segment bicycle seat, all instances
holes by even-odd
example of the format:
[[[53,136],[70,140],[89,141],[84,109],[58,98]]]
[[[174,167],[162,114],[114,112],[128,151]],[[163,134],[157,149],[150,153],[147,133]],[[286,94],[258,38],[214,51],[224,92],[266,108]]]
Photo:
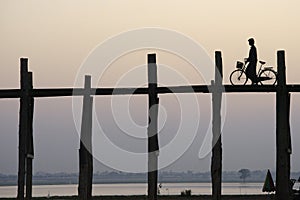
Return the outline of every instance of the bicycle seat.
[[[261,61],[258,62],[263,65],[264,64],[267,62]]]
[[[268,69],[269,70],[274,68],[271,66],[267,67],[264,67],[264,69]]]

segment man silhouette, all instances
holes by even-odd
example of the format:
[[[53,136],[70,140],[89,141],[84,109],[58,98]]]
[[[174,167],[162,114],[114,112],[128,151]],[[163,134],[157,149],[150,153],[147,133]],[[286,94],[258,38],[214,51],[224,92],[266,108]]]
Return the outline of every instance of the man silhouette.
[[[257,63],[257,51],[255,45],[254,47],[254,43],[255,43],[253,38],[251,38],[248,40],[250,47],[251,47],[249,52],[249,56],[246,60],[246,62],[245,64],[249,63],[246,70],[246,73],[248,77],[252,81],[252,85],[255,84],[257,84],[256,67]]]

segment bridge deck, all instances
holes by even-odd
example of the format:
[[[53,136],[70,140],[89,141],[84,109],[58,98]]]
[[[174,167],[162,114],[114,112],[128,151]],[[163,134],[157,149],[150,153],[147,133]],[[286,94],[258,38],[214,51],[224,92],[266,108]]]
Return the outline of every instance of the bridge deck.
[[[31,91],[33,97],[57,97],[78,96],[82,96],[85,92],[83,88],[54,88],[52,89],[34,89]],[[178,93],[211,93],[213,90],[213,86],[209,85],[192,85],[190,86],[181,86],[159,87],[157,89],[158,94]],[[224,85],[223,92],[225,93],[229,93],[246,92],[250,93],[271,92],[276,92],[278,86],[268,85],[246,85],[238,86],[228,85]],[[129,95],[133,94],[135,95],[144,94],[148,94],[148,88],[92,88],[91,93],[93,95]],[[21,89],[2,89],[0,92],[0,98],[19,98],[21,94]],[[287,85],[288,92],[300,92],[300,85],[296,84]]]

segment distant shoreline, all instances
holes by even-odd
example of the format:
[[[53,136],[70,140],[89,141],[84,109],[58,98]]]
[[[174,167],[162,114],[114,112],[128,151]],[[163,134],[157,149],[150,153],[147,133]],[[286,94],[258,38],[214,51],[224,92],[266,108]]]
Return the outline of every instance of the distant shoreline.
[[[106,171],[108,172],[94,173],[93,178],[93,184],[118,184],[147,183],[147,173],[130,173],[115,171]],[[159,183],[211,183],[211,172],[191,172],[193,171],[181,172],[163,171],[159,173],[158,180]],[[78,173],[66,173],[62,172],[58,173],[53,173],[37,172],[33,177],[33,185],[59,185],[78,184]],[[222,183],[243,183],[244,181],[241,177],[240,173],[236,171],[223,171],[222,176]],[[245,179],[246,183],[263,183],[265,179],[266,175],[266,171],[260,170],[251,171],[250,176]],[[0,186],[17,186],[18,175],[8,175],[0,173]],[[291,172],[291,177],[297,180],[300,176],[300,172]],[[274,182],[276,179],[275,172],[271,172],[273,176]]]
[[[144,184],[142,183],[146,184],[148,183],[144,181],[138,182],[139,181],[133,182],[135,181],[131,181],[117,182],[109,181],[107,182],[94,182],[93,185],[98,184]],[[33,186],[53,185],[77,185],[78,183],[79,182],[73,183],[63,183],[59,182],[61,183],[39,183],[37,184],[33,183]],[[166,182],[158,182],[163,184],[174,183],[212,183],[209,181],[173,181],[174,182],[170,181]],[[223,181],[222,183],[258,183],[263,183],[263,181],[245,181],[247,182],[239,181]],[[4,184],[0,183],[0,187],[13,186],[17,186],[17,184]]]
[[[128,183],[126,184],[135,183],[147,183],[147,173],[130,173],[115,171],[107,171],[105,172],[98,172],[94,173],[93,178],[93,184],[113,184]],[[191,171],[181,172],[163,171],[159,173],[158,180],[159,183],[211,183],[211,172],[195,172]],[[33,178],[33,185],[57,185],[74,184],[78,184],[78,173],[66,173],[62,172],[56,173],[36,172]],[[244,181],[240,177],[240,173],[237,171],[224,171],[222,174],[222,181],[225,183],[240,183]],[[266,171],[262,170],[254,170],[256,171],[251,171],[251,175],[246,178],[246,182],[251,183],[257,183],[264,182],[266,175]],[[18,179],[17,175],[8,175],[0,173],[0,186],[13,186],[17,185],[17,181]],[[300,172],[292,172],[290,177],[296,179],[300,176]],[[273,177],[275,181],[275,173],[271,171]]]
[[[222,199],[225,200],[271,200],[275,199],[275,195],[273,194],[269,195],[265,194],[267,195],[222,195]],[[159,199],[168,200],[184,200],[188,199],[189,200],[210,200],[212,199],[211,195],[194,195],[187,197],[175,195],[168,195],[166,196],[159,196]],[[139,195],[137,196],[95,196],[91,199],[96,200],[100,199],[103,200],[145,200],[147,196],[143,195]],[[76,199],[79,197],[75,196],[55,196],[50,198],[46,197],[34,197],[31,199],[37,200],[56,199],[63,200]],[[0,200],[9,200],[14,199],[16,198],[0,198]]]

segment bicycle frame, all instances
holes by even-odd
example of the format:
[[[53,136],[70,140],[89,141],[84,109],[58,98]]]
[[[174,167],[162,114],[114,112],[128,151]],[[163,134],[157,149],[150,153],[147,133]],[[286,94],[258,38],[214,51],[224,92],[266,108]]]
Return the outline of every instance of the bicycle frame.
[[[259,66],[258,71],[256,74],[257,79],[256,80],[255,82],[260,84],[263,85],[263,82],[267,84],[271,84],[274,85],[277,81],[277,73],[272,68],[274,67],[265,67],[263,66],[267,63],[263,61],[259,61]],[[237,61],[236,67],[237,69],[233,71],[230,75],[230,82],[234,85],[242,84],[246,84],[249,78],[246,73],[246,70],[249,64],[248,62],[247,64],[245,59],[244,62]]]
[[[258,72],[256,73],[256,77],[258,77],[258,76],[261,72],[261,71],[266,69],[269,68],[269,67],[264,67],[263,69],[263,66],[265,63],[264,64],[260,63],[260,66]],[[246,71],[247,67],[249,64],[250,63],[245,63],[244,61],[243,66],[241,70],[243,71],[243,74],[244,72],[247,76]],[[273,68],[274,67],[270,67],[271,68],[269,69]]]

